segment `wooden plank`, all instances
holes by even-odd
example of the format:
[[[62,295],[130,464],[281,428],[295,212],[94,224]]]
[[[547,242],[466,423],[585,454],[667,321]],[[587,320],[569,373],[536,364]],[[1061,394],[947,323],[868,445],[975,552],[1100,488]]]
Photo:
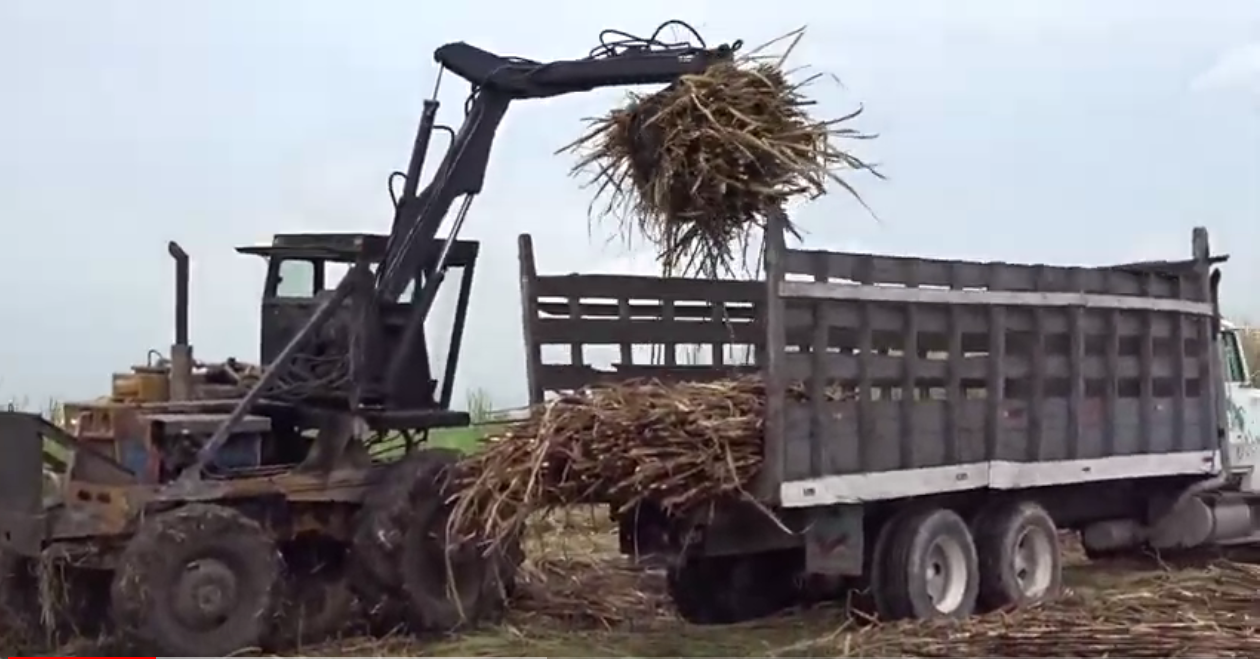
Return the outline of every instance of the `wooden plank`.
[[[1154,394],[1153,370],[1154,366],[1154,338],[1152,332],[1146,331],[1140,338],[1140,361],[1139,392],[1140,401],[1139,418],[1140,436],[1142,443],[1141,451],[1146,452],[1151,451],[1154,434],[1154,402],[1153,398]],[[1156,315],[1153,309],[1140,310],[1140,316],[1148,330],[1153,326]],[[1144,279],[1144,285],[1149,286],[1151,279]]]
[[[1109,310],[1105,312],[1108,323],[1109,332],[1106,338],[1103,381],[1104,413],[1105,421],[1104,430],[1103,451],[1105,455],[1117,454],[1117,435],[1119,426],[1118,411],[1120,368],[1120,337],[1119,330],[1122,312],[1118,310]]]
[[[734,343],[754,343],[763,340],[763,325],[749,322],[724,324],[707,321],[677,321],[633,319],[627,321],[543,318],[536,321],[534,328],[535,340],[540,344],[566,344],[577,341],[586,345],[617,345],[622,343],[641,344],[698,344],[724,342],[732,338]]]
[[[961,439],[959,427],[961,407],[965,402],[962,384],[965,373],[965,363],[966,356],[963,350],[963,339],[962,310],[958,305],[951,305],[948,309],[946,334],[947,338],[947,368],[945,390],[946,405],[943,420],[946,426],[945,431],[946,445],[944,459],[948,462],[961,462]],[[956,263],[949,266],[949,285],[956,288],[961,286],[962,275]]]
[[[787,435],[785,422],[786,384],[783,364],[786,348],[785,306],[779,295],[778,285],[784,278],[785,233],[788,225],[786,214],[781,208],[769,214],[764,235],[764,257],[766,281],[759,289],[758,295],[764,295],[767,312],[764,341],[753,341],[765,346],[758,356],[765,373],[767,398],[765,411],[766,439],[764,462],[755,485],[755,494],[763,501],[773,504],[779,501],[779,487],[785,479],[788,443],[818,441],[807,433],[803,438]]]
[[[714,342],[710,344],[711,356],[711,361],[714,366],[720,366],[724,364],[725,358],[725,350],[726,342]],[[721,323],[726,326],[727,320],[727,310],[724,304],[720,302],[712,305],[711,319],[716,323]]]
[[[1068,401],[1068,459],[1081,459],[1084,446],[1084,425],[1082,419],[1085,395],[1085,359],[1084,336],[1082,324],[1085,310],[1081,307],[1070,307],[1067,311],[1071,328],[1070,337],[1069,374],[1071,391]],[[1077,269],[1072,272],[1072,278],[1079,280],[1084,270]]]
[[[947,334],[950,328],[949,318],[956,308],[961,331],[965,334],[988,333],[987,311],[982,307],[969,306],[960,308],[955,305],[930,305],[919,307],[919,324],[921,332]],[[1008,319],[1008,331],[1015,333],[1032,333],[1041,330],[1047,335],[1068,334],[1069,328],[1066,315],[1047,315],[1040,324],[1036,322],[1032,314],[1013,314]],[[860,321],[859,306],[854,302],[835,300],[826,305],[827,325],[839,328],[857,328]],[[902,331],[905,317],[896,305],[875,305],[871,310],[871,326],[875,332]],[[800,326],[812,326],[813,300],[788,300],[786,325],[790,328]],[[1100,313],[1087,313],[1083,320],[1083,330],[1086,335],[1105,335],[1109,333],[1106,316]],[[1145,327],[1139,317],[1127,314],[1116,328],[1123,337],[1136,337],[1145,335]],[[1169,315],[1162,314],[1154,319],[1153,333],[1156,338],[1172,338],[1173,324]]]
[[[778,289],[783,298],[853,300],[896,303],[952,304],[983,306],[1021,306],[1111,308],[1143,310],[1169,311],[1200,315],[1212,315],[1211,304],[1198,302],[1149,297],[1059,292],[1027,292],[954,290],[868,286],[830,282],[783,281]]]
[[[544,389],[539,380],[539,370],[541,363],[541,345],[534,332],[535,323],[538,316],[534,286],[537,279],[532,241],[528,234],[520,234],[518,238],[518,259],[522,330],[525,349],[527,389],[530,405],[539,404],[544,400]]]
[[[807,381],[818,371],[829,384],[855,383],[860,377],[861,356],[855,351],[814,353],[787,352],[784,357],[785,373],[791,381]],[[987,375],[990,358],[986,355],[964,355],[957,358],[917,359],[912,387],[940,388],[948,386],[948,381],[955,376],[968,387],[981,386]],[[1004,370],[1007,380],[1067,380],[1073,377],[1073,359],[1071,355],[1035,353],[1032,359],[1022,355],[1013,355],[1008,352]],[[1114,365],[1109,365],[1105,356],[1081,356],[1080,373],[1086,381],[1102,381],[1111,377],[1109,368],[1114,368],[1115,380],[1139,379],[1145,375],[1140,356],[1116,356]],[[906,361],[902,356],[871,354],[867,365],[870,381],[877,387],[902,387],[905,381]],[[1152,379],[1173,381],[1177,376],[1177,368],[1172,359],[1158,359],[1152,363],[1150,371]],[[1199,362],[1199,357],[1184,357],[1190,375]],[[1035,400],[1040,394],[1034,386],[1030,397]]]
[[[707,382],[757,373],[755,366],[726,366],[719,368],[704,366],[680,366],[668,367],[661,365],[616,365],[614,370],[605,370],[586,365],[560,364],[542,364],[538,373],[538,380],[544,391],[566,391],[575,390],[591,384],[619,382],[634,379],[647,378],[670,382]]]
[[[664,316],[664,304],[657,302],[632,302],[625,297],[615,302],[595,302],[581,301],[577,307],[581,318],[621,318],[658,319]],[[722,318],[736,320],[753,320],[759,312],[759,308],[750,303],[730,302],[719,302],[713,304],[702,302],[674,302],[675,319],[712,319],[720,309]],[[572,307],[569,300],[554,300],[550,298],[543,298],[536,303],[540,315],[547,316],[570,317]]]
[[[539,276],[535,283],[535,294],[540,297],[589,298],[645,300],[742,301],[761,303],[765,298],[765,283],[756,281],[716,280],[623,275],[589,274],[571,274],[555,276]]]
[[[671,335],[661,342],[664,350],[664,364],[668,367],[672,367],[677,365],[677,348],[679,342],[677,336]],[[676,322],[674,315],[674,302],[666,299],[663,303],[664,309],[661,324],[668,325]],[[720,328],[728,335],[731,331],[730,326],[716,325],[716,327]],[[687,343],[703,343],[700,341],[687,341]]]
[[[990,320],[990,342],[986,389],[985,454],[990,459],[998,459],[998,446],[1002,442],[1004,431],[1002,426],[1006,379],[1005,366],[1006,335],[1005,328],[1006,308],[996,305],[989,308]]]
[[[919,376],[920,362],[920,350],[918,344],[919,329],[918,320],[920,305],[911,304],[904,308],[905,319],[904,344],[902,348],[902,378],[901,382],[902,412],[899,421],[900,428],[899,445],[901,463],[917,464],[915,439],[917,418],[913,412],[916,405],[916,381]],[[913,261],[902,264],[907,271],[903,277],[908,286],[917,287],[919,282],[919,261]]]
[[[628,341],[624,341],[619,344],[620,359],[623,364],[633,364],[633,343]],[[631,316],[631,311],[629,301],[625,299],[618,300],[618,319],[624,322],[630,320]],[[578,312],[581,313],[580,307]]]
[[[1037,289],[1037,277],[1045,277],[1042,290],[1058,292],[1080,292],[1119,295],[1138,295],[1142,290],[1141,274],[1119,268],[1099,268],[1083,269],[1080,281],[1072,281],[1069,267],[991,262],[987,263],[951,260],[793,249],[786,253],[786,272],[793,274],[811,274],[813,260],[820,258],[826,259],[831,278],[857,281],[859,269],[864,268],[870,273],[872,283],[905,284],[906,265],[913,264],[918,270],[918,282],[924,286],[946,286],[956,289],[986,289],[994,291],[1031,291]],[[1171,298],[1175,293],[1171,275],[1157,280],[1154,295]],[[1173,262],[1168,270],[1175,270],[1181,262]]]
[[[1173,374],[1174,396],[1177,402],[1174,411],[1174,425],[1175,429],[1173,450],[1181,451],[1192,450],[1195,443],[1193,434],[1186,433],[1186,408],[1191,402],[1187,397],[1186,379],[1188,374],[1187,367],[1187,357],[1184,351],[1176,351],[1173,357]],[[1186,317],[1177,315],[1172,318],[1174,333],[1174,343],[1184,345]],[[1184,278],[1179,276],[1176,281],[1176,293],[1180,298],[1185,296]]]
[[[831,425],[825,407],[826,372],[821,361],[826,357],[828,334],[824,308],[826,304],[820,301],[815,303],[810,356],[811,371],[807,379],[811,402],[811,425],[809,439],[809,473],[814,477],[822,475],[824,468],[822,454],[825,439],[831,435]],[[814,276],[816,281],[827,281],[827,259],[820,258],[815,260]]]

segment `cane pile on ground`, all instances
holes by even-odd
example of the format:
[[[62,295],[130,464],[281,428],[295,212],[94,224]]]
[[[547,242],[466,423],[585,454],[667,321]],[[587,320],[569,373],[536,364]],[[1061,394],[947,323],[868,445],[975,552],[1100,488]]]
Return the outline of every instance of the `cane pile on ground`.
[[[648,95],[631,95],[628,104],[590,122],[587,132],[563,150],[579,154],[574,174],[586,173],[597,190],[594,202],[606,201],[606,212],[620,217],[623,235],[640,235],[656,248],[665,274],[716,277],[746,266],[751,238],[764,228],[767,214],[781,209],[789,199],[822,196],[830,180],[862,200],[838,171],[874,169],[838,144],[842,138],[872,138],[844,125],[861,113],[860,109],[838,119],[819,120],[805,111],[812,103],[802,92],[818,75],[794,81],[782,65],[803,34],[803,29],[770,43],[790,42],[783,55],[771,58],[762,46],[748,56],[711,66],[705,73],[685,76],[666,88]]]
[[[521,528],[532,514],[552,508],[589,502],[610,502],[623,510],[648,500],[668,513],[677,513],[726,497],[740,496],[761,465],[764,387],[756,377],[713,382],[665,384],[650,379],[589,388],[541,405],[529,418],[488,441],[484,449],[466,462],[455,498],[452,520],[466,533],[499,539]]]
[[[960,656],[1077,657],[1114,656],[1140,657],[1233,656],[1260,656],[1260,608],[1255,600],[1260,581],[1260,566],[1220,561],[1203,569],[1169,572],[1150,582],[1100,593],[1078,593],[1033,609],[950,623],[877,626],[843,637],[843,643],[859,648],[863,656],[915,656],[938,657]]]

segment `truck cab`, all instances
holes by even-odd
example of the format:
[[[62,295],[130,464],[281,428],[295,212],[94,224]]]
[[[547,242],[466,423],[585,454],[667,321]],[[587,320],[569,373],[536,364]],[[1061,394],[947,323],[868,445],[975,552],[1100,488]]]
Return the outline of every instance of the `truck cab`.
[[[349,399],[371,406],[381,402],[383,367],[399,349],[402,331],[410,315],[416,283],[426,281],[445,242],[436,240],[421,262],[409,285],[396,300],[368,302],[361,298],[347,300],[337,318],[306,343],[295,370],[313,387],[299,387],[294,394],[307,400],[344,405]],[[262,299],[260,362],[269,365],[308,321],[325,295],[329,295],[356,262],[366,262],[373,271],[386,252],[388,236],[372,234],[276,234],[271,245],[240,247],[237,252],[265,258],[268,268]],[[450,403],[452,383],[478,248],[476,241],[455,241],[447,265],[458,286],[447,292],[455,297],[438,313],[430,316],[418,349],[413,353],[407,370],[408,384],[396,404],[404,410],[426,411],[446,409]],[[353,370],[346,357],[352,354],[362,361]],[[351,342],[359,342],[359,353],[350,348]],[[436,333],[443,341],[431,341]]]

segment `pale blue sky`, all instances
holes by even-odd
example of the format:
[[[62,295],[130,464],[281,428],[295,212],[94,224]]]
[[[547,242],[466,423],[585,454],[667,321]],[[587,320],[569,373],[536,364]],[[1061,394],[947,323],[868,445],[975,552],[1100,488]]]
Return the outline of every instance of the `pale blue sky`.
[[[883,134],[862,153],[882,163],[890,180],[862,186],[882,224],[837,194],[798,211],[811,245],[945,256],[1087,264],[1187,255],[1191,226],[1208,225],[1218,249],[1233,253],[1226,284],[1227,311],[1260,319],[1260,2],[1252,0],[962,0],[716,1],[604,3],[552,0],[529,2],[278,1],[6,0],[0,4],[0,212],[5,250],[0,269],[7,293],[0,339],[0,398],[88,397],[107,391],[110,372],[142,361],[149,347],[165,350],[171,339],[170,268],[164,242],[179,239],[194,259],[192,336],[201,358],[255,357],[260,264],[230,249],[292,230],[385,231],[390,217],[384,177],[404,167],[421,101],[433,86],[432,49],[459,39],[496,51],[539,59],[582,57],[605,26],[645,33],[667,18],[690,20],[712,41],[761,42],[808,23],[810,32],[795,60],[841,76],[846,86],[819,88],[822,111],[834,115],[865,103],[860,127]],[[485,241],[459,387],[486,386],[502,405],[523,400],[514,235],[534,233],[542,270],[562,272],[644,266],[587,233],[587,193],[565,174],[572,161],[551,154],[581,130],[580,118],[603,111],[621,91],[517,104],[502,127],[483,196],[475,205],[464,235]],[[456,121],[465,86],[448,75],[442,119]]]

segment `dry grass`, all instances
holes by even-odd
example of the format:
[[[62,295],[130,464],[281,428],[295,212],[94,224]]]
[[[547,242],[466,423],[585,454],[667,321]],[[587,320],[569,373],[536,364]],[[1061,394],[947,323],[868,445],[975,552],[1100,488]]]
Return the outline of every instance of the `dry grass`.
[[[631,95],[628,104],[590,122],[587,132],[563,150],[579,155],[574,173],[588,173],[597,191],[595,201],[606,200],[606,213],[620,217],[623,235],[639,235],[656,247],[665,275],[693,274],[710,277],[733,273],[740,260],[746,268],[751,237],[765,224],[766,216],[796,197],[820,197],[832,181],[861,199],[854,187],[837,173],[842,170],[875,170],[837,144],[841,138],[864,139],[871,137],[845,126],[862,111],[825,121],[810,116],[804,91],[820,74],[793,81],[793,71],[784,70],[785,61],[804,32],[802,28],[730,63],[717,64],[704,73],[685,76],[661,91],[645,95]],[[780,55],[768,56],[765,50],[776,43],[789,43]]]
[[[875,624],[835,603],[746,624],[720,627],[689,626],[675,618],[665,596],[661,573],[633,567],[616,553],[616,535],[606,511],[588,508],[553,513],[532,522],[527,539],[527,568],[518,598],[504,623],[446,638],[349,638],[300,648],[300,654],[315,656],[947,656],[1004,656],[1091,657],[1260,656],[1260,608],[1253,599],[1260,586],[1260,567],[1204,555],[1172,565],[1138,559],[1093,564],[1074,554],[1065,576],[1070,591],[1060,600],[1033,610],[987,616],[957,623]],[[58,652],[69,657],[118,649],[82,640]],[[48,654],[49,648],[29,648],[32,652]],[[1258,557],[1233,555],[1237,562]]]

